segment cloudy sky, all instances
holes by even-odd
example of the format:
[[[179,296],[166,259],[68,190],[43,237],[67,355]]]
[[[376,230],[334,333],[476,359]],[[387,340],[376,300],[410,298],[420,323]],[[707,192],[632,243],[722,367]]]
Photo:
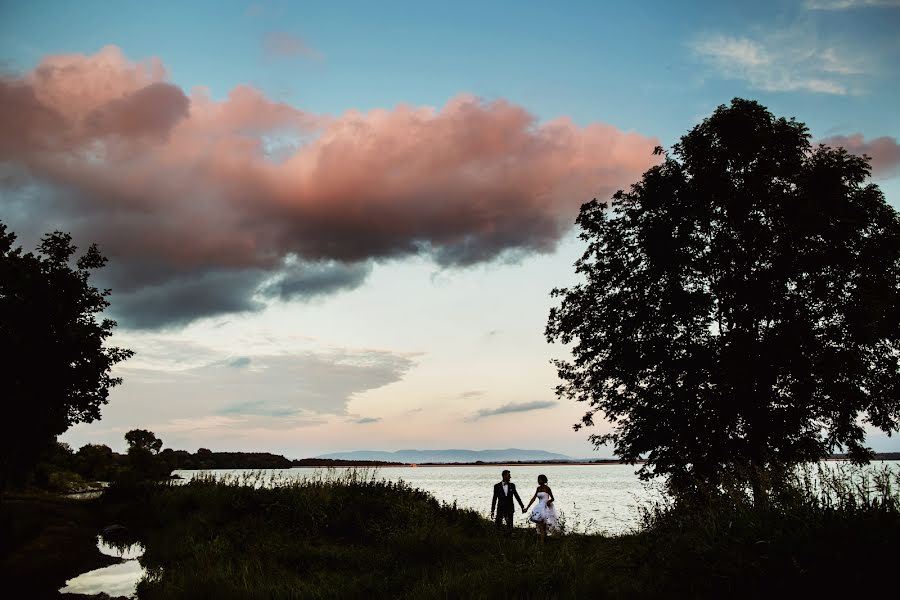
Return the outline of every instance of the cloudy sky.
[[[114,390],[101,422],[75,427],[62,438],[76,447],[91,440],[123,449],[125,430],[148,427],[172,447],[272,451],[296,457],[359,449],[523,447],[591,456],[585,433],[570,430],[584,410],[554,398],[555,373],[548,361],[566,351],[543,340],[551,288],[573,282],[572,264],[582,249],[571,228],[581,202],[625,188],[653,163],[652,147],[671,144],[719,105],[736,96],[758,99],[776,114],[807,122],[813,137],[873,156],[874,177],[894,206],[900,205],[900,68],[900,1],[822,0],[675,3],[417,2],[12,2],[0,1],[0,216],[29,248],[49,229],[69,230],[82,246],[95,241],[110,260],[97,282],[113,289],[112,312],[120,325],[112,342],[136,350],[136,356],[116,369],[126,382]],[[900,450],[897,437],[871,436],[875,449]]]

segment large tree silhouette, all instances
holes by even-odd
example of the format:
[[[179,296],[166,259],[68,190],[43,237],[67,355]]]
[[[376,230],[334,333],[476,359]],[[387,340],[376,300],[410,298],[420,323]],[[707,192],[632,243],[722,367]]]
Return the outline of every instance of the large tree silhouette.
[[[800,461],[816,460],[841,447],[860,462],[872,455],[865,445],[865,424],[890,433],[900,422],[900,322],[900,219],[875,185],[866,183],[870,170],[867,159],[850,155],[843,148],[812,147],[804,123],[775,117],[756,102],[736,98],[686,134],[661,164],[650,169],[629,191],[615,194],[610,205],[593,200],[582,206],[577,222],[588,249],[574,265],[583,282],[551,293],[560,303],[551,310],[546,330],[548,341],[571,343],[572,360],[555,361],[561,381],[556,393],[590,406],[578,427],[592,424],[598,411],[613,424],[610,432],[589,436],[596,445],[611,443],[616,454],[630,462],[646,457],[641,476],[666,475],[676,492],[697,484],[715,484],[730,476],[751,482],[758,498],[764,497],[767,478]]]
[[[109,389],[122,381],[110,375],[111,366],[133,355],[130,350],[103,345],[111,334],[116,322],[98,317],[109,304],[106,298],[110,292],[93,287],[88,281],[90,272],[103,266],[106,260],[93,245],[71,266],[70,262],[76,250],[70,235],[56,231],[43,237],[36,253],[26,253],[15,245],[16,236],[0,222],[0,343],[2,347],[2,389],[3,416],[0,427],[0,489],[5,489],[10,480],[22,479],[45,449],[53,444],[55,437],[76,423],[100,419],[100,409],[107,401]]]

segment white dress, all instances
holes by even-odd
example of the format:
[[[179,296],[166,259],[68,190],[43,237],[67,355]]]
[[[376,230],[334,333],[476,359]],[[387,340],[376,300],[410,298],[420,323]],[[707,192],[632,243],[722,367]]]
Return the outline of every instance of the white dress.
[[[535,523],[545,523],[549,532],[554,532],[559,530],[559,516],[554,505],[548,506],[549,494],[546,492],[537,492],[537,498],[538,502],[531,511],[530,520]]]

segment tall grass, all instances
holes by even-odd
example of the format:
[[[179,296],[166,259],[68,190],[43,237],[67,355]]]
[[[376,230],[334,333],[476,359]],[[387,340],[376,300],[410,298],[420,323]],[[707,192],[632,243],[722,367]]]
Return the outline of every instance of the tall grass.
[[[745,489],[725,489],[685,502],[657,503],[644,509],[643,528],[619,537],[570,533],[541,544],[532,530],[518,529],[508,538],[478,513],[445,503],[403,482],[384,481],[372,470],[320,471],[303,478],[290,478],[259,472],[221,476],[201,475],[185,483],[111,489],[105,500],[135,532],[148,549],[141,560],[149,573],[138,589],[140,599],[171,598],[586,598],[774,596],[779,592],[825,594],[867,585],[893,562],[893,550],[900,537],[898,473],[853,471],[844,467],[802,470],[764,507],[754,506]]]
[[[896,545],[900,540],[900,472],[886,468],[867,468],[838,463],[799,466],[771,495],[765,504],[754,504],[750,491],[741,485],[727,486],[685,499],[661,501],[642,509],[641,559],[658,567],[656,581],[665,582],[671,592],[687,596],[714,596],[721,593],[741,597],[777,592],[807,595],[816,592],[833,597],[840,592],[855,595],[874,586],[892,570]]]

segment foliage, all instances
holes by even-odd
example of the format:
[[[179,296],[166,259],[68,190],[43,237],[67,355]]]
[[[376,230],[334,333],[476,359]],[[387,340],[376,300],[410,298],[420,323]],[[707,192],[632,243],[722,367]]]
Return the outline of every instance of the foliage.
[[[546,330],[548,340],[572,344],[572,361],[555,361],[562,382],[557,395],[590,405],[577,427],[592,424],[597,411],[612,423],[612,432],[589,436],[596,445],[612,443],[616,454],[628,461],[646,460],[641,476],[667,475],[674,492],[682,493],[731,478],[752,482],[759,498],[769,483],[778,482],[793,464],[823,458],[842,446],[854,460],[865,461],[872,452],[864,446],[864,424],[889,432],[900,426],[900,309],[900,219],[875,185],[865,183],[870,171],[867,159],[849,155],[843,148],[811,147],[806,127],[793,119],[776,118],[757,102],[735,99],[693,129],[629,191],[615,193],[611,207],[595,200],[582,206],[577,222],[588,248],[574,266],[583,282],[551,293],[561,303],[551,311]]]
[[[112,366],[132,355],[130,350],[103,346],[115,326],[115,321],[97,318],[108,305],[109,290],[98,290],[88,282],[91,272],[103,266],[106,261],[94,244],[71,267],[70,262],[76,250],[70,235],[56,232],[44,236],[36,253],[24,253],[21,247],[14,247],[16,236],[0,222],[0,339],[3,345],[4,418],[0,427],[0,489],[4,489],[9,481],[22,482],[37,461],[42,450],[52,445],[56,437],[75,423],[94,421],[100,417],[100,409],[107,401],[110,388],[120,383],[122,379],[110,376]]]
[[[703,496],[695,495],[644,508],[640,545],[636,558],[658,568],[649,590],[650,595],[685,597],[758,597],[772,595],[772,585],[777,586],[778,596],[855,596],[892,568],[894,547],[900,536],[900,472],[886,468],[867,469],[840,463],[821,463],[794,468],[778,491],[766,504],[754,503],[743,484],[732,482]]]
[[[74,473],[74,453],[67,443],[55,442],[41,450],[34,465],[30,483],[39,488],[59,492],[75,491],[80,483],[78,475]]]
[[[109,446],[98,444],[86,444],[79,449],[75,456],[75,467],[77,472],[83,476],[93,481],[110,481],[117,468],[117,456]]]
[[[732,488],[714,496],[646,509],[644,530],[616,537],[577,534],[551,538],[542,546],[532,530],[517,529],[511,539],[499,533],[483,516],[439,502],[426,493],[406,485],[378,480],[374,471],[320,472],[304,480],[288,479],[257,472],[235,477],[202,476],[182,485],[145,483],[130,487],[114,485],[103,499],[110,519],[127,525],[147,547],[142,561],[149,575],[139,586],[139,598],[341,598],[361,596],[403,598],[704,598],[772,596],[774,590],[830,597],[841,591],[853,592],[862,581],[884,574],[894,559],[893,545],[900,535],[898,473],[829,470],[798,472],[766,508],[751,503],[744,488]]]
[[[154,433],[148,430],[140,429],[133,429],[126,432],[124,437],[129,447],[129,452],[133,450],[145,450],[154,454],[158,453],[162,447],[163,443]]]
[[[141,429],[134,429],[127,432],[124,436],[128,445],[128,471],[119,473],[118,478],[137,479],[167,479],[171,472],[172,468],[168,461],[170,454],[162,455],[160,453],[163,443],[152,431]]]
[[[77,492],[88,489],[90,487],[79,474],[69,471],[55,471],[50,473],[47,479],[47,484],[46,489],[53,492],[66,493]]]

